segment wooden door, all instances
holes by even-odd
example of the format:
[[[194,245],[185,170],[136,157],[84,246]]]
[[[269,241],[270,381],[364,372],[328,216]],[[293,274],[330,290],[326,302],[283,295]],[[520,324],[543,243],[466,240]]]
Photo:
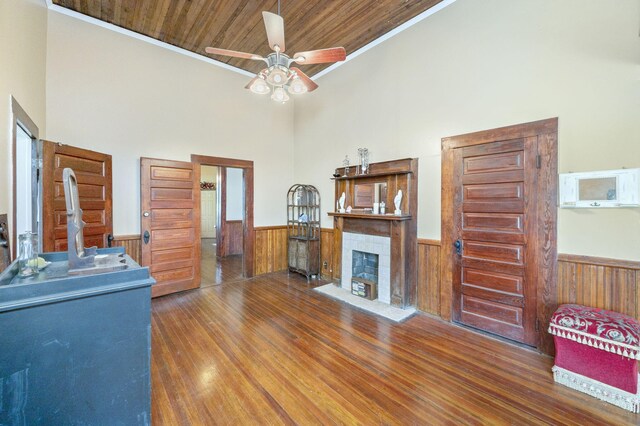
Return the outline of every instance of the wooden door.
[[[536,341],[535,321],[536,315],[536,225],[537,137],[531,137],[483,144],[456,149],[454,155],[454,174],[456,195],[454,205],[454,228],[458,240],[454,243],[459,252],[455,254],[453,278],[454,306],[454,321],[492,332],[517,341],[533,345]]]
[[[43,141],[43,162],[42,167],[43,181],[43,213],[42,217],[43,243],[44,252],[67,250],[67,220],[65,199],[62,176],[63,169],[68,167],[74,170],[77,180],[80,206],[83,211],[83,221],[87,223],[83,230],[84,236],[84,242],[86,247],[96,246],[100,248],[107,247],[112,234],[112,157],[107,154],[92,151],[58,143]]]
[[[200,286],[200,167],[191,163],[147,158],[141,158],[141,223],[142,265],[150,268],[151,275],[158,282],[152,288],[152,298],[180,291],[196,288]]]
[[[456,321],[531,345],[548,354],[553,353],[553,341],[548,333],[544,332],[557,305],[557,155],[558,118],[539,121],[442,138],[442,241],[440,264],[440,314],[443,319]],[[461,242],[460,254],[456,254],[456,240]]]

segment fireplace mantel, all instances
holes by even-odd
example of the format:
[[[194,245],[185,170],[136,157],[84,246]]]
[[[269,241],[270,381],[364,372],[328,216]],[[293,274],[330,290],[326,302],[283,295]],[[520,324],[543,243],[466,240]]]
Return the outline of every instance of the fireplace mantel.
[[[363,213],[341,213],[329,212],[328,215],[333,217],[354,218],[373,220],[401,221],[411,220],[413,216],[407,215],[401,215],[389,214],[381,215],[383,214]]]
[[[335,200],[339,199],[344,191],[346,200],[345,206],[356,206],[356,185],[384,183],[387,187],[385,202],[388,209],[393,209],[394,205],[393,200],[398,190],[402,189],[401,215],[367,213],[360,211],[348,213],[328,212],[334,221],[334,241],[333,264],[334,277],[340,282],[342,271],[343,232],[388,237],[390,241],[391,268],[390,273],[390,305],[404,308],[415,305],[416,295],[417,267],[417,195],[418,159],[403,159],[370,164],[369,174],[355,175],[353,166],[348,174],[343,167],[335,170],[341,176],[335,180]]]

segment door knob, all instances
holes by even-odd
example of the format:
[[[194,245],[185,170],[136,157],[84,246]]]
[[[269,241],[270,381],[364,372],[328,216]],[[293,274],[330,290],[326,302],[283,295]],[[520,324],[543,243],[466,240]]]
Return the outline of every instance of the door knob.
[[[112,247],[112,243],[114,240],[114,238],[112,234],[108,234],[107,237],[107,247]]]
[[[148,244],[150,239],[150,235],[149,231],[145,231],[143,235],[143,240],[145,244]]]
[[[462,244],[461,240],[457,240],[454,242],[454,246],[456,250],[456,254],[461,255],[462,251]]]

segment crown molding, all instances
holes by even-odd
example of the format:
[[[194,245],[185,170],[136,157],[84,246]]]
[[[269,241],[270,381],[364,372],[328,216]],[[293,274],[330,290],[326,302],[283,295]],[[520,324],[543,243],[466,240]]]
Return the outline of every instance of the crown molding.
[[[457,0],[445,0],[432,7],[383,35],[357,50],[348,55],[344,61],[337,62],[316,74],[311,78],[314,80],[323,76],[338,68],[353,59],[387,40],[404,31],[455,2]]]
[[[213,59],[167,43],[153,38],[80,13],[54,4],[52,0],[46,0],[47,8],[52,11],[75,18],[94,25],[128,36],[142,41],[189,57],[198,60],[250,77],[254,77],[256,75],[247,71]],[[315,80],[333,71],[351,60],[418,23],[455,2],[457,0],[444,0],[364,46],[348,55],[344,61],[337,62],[310,78]]]
[[[46,0],[47,8],[52,11],[81,20],[88,23],[128,36],[133,38],[174,52],[198,60],[250,77],[255,77],[255,74],[247,71],[190,51],[153,38],[103,21],[57,5],[51,0]]]

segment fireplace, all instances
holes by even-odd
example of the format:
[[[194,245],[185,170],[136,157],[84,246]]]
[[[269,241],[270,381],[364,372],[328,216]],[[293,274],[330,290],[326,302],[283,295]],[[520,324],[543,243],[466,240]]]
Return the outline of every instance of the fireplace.
[[[416,301],[417,265],[417,247],[418,159],[407,158],[370,164],[367,173],[356,172],[354,168],[336,168],[335,173],[335,202],[342,198],[344,206],[352,206],[348,214],[344,209],[327,213],[333,217],[334,224],[332,261],[334,268],[332,272],[337,284],[344,290],[352,292],[353,260],[353,250],[378,255],[377,300],[403,309],[412,307]],[[374,213],[372,209],[378,201],[386,203],[388,211],[394,204],[396,197],[399,201],[398,213]],[[375,189],[386,185],[386,194]],[[368,279],[358,278],[356,273],[355,282]]]
[[[391,295],[390,286],[390,238],[381,236],[343,232],[342,256],[343,260],[342,267],[342,278],[341,287],[353,293],[373,300],[377,298],[378,301],[389,304]]]

